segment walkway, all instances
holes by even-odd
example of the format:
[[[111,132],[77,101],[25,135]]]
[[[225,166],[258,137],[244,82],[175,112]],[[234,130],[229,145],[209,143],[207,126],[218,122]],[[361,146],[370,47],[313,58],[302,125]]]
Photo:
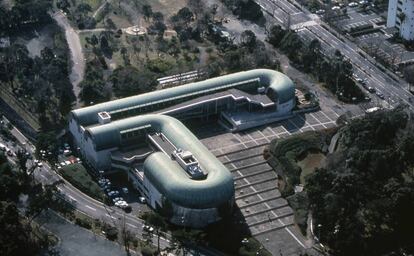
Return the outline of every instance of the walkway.
[[[57,12],[50,14],[51,16],[57,23],[65,32],[65,36],[71,53],[71,58],[73,65],[71,70],[70,79],[73,86],[73,90],[75,95],[77,99],[77,106],[79,103],[79,96],[80,90],[79,83],[83,80],[85,69],[85,58],[83,53],[79,35],[72,27],[67,18],[61,11],[57,11]]]

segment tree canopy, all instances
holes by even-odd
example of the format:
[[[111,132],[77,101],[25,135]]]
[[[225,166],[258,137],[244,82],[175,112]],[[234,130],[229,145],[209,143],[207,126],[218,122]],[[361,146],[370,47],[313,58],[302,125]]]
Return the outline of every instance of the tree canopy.
[[[124,97],[131,96],[152,91],[156,88],[157,82],[153,73],[149,71],[140,72],[137,68],[130,66],[120,67],[114,70],[113,74],[111,75],[110,80],[113,84],[113,91],[117,97]]]
[[[412,233],[414,229],[414,122],[410,119],[406,109],[400,107],[394,110],[374,112],[363,119],[356,119],[342,129],[337,152],[328,156],[326,167],[316,171],[307,179],[306,188],[314,218],[319,228],[320,238],[322,242],[327,244],[334,255],[408,255],[414,252],[414,241]]]

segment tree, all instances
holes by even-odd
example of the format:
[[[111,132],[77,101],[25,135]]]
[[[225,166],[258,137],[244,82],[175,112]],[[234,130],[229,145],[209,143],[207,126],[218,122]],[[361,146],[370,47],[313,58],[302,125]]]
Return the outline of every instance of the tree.
[[[239,3],[239,15],[241,19],[245,19],[248,20],[255,22],[259,22],[264,19],[264,16],[261,8],[259,4],[252,0],[248,0],[244,1],[238,1]]]
[[[193,14],[189,8],[187,7],[183,7],[177,12],[176,17],[180,20],[185,24],[188,25],[188,23],[192,21],[193,15]]]
[[[301,51],[303,44],[296,32],[289,30],[284,36],[281,41],[280,44],[280,49],[287,54],[287,55],[292,61],[297,62],[299,57],[297,53]]]
[[[91,104],[92,102],[96,104],[102,102],[109,100],[110,96],[105,90],[105,82],[103,76],[103,71],[98,62],[94,61],[89,63],[88,64],[85,72],[85,76],[83,80],[80,84],[81,90],[80,95],[80,99],[87,105]]]
[[[113,74],[111,75],[109,79],[113,84],[113,88],[114,92],[117,97],[125,97],[147,92],[154,90],[157,82],[153,73],[149,71],[145,71],[141,72],[134,67],[130,66],[120,67],[114,70]]]
[[[286,31],[279,25],[273,25],[270,29],[270,31],[267,38],[268,42],[274,46],[274,47],[278,48],[282,40],[286,33]]]
[[[163,217],[157,213],[153,212],[149,212],[151,213],[147,213],[143,216],[143,220],[144,218],[146,224],[154,227],[154,231],[157,237],[157,247],[158,253],[159,255],[161,251],[160,248],[160,238],[165,236],[165,233],[167,225]]]
[[[197,19],[200,14],[204,11],[206,7],[204,3],[204,2],[197,0],[189,0],[188,3],[188,7],[192,10],[194,14],[196,19]]]
[[[401,255],[413,253],[411,232],[414,227],[414,222],[411,217],[414,213],[414,175],[412,171],[414,163],[411,157],[407,158],[407,154],[413,153],[414,145],[413,121],[408,118],[408,110],[400,106],[393,110],[387,111],[379,111],[368,115],[364,118],[350,121],[340,132],[340,139],[337,151],[327,156],[325,168],[319,169],[308,177],[305,188],[309,198],[316,225],[320,225],[320,238],[322,242],[327,244],[334,255]]]
[[[142,12],[146,20],[147,20],[153,15],[153,11],[151,6],[149,5],[143,5],[142,10]]]
[[[411,66],[406,67],[403,72],[404,72],[404,76],[406,80],[409,83],[410,87],[413,83],[414,85],[414,65],[409,65]]]
[[[241,45],[246,47],[250,50],[248,51],[253,51],[253,50],[256,46],[257,43],[256,36],[253,31],[249,30],[244,30],[246,31],[243,31],[240,38],[241,38]]]

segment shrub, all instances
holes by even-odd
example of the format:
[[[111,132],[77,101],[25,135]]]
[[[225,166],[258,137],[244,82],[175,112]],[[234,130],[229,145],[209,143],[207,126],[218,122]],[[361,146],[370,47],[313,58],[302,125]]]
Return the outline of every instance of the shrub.
[[[62,167],[61,172],[62,176],[81,191],[94,198],[101,201],[105,196],[96,182],[92,178],[86,170],[83,165],[77,163]]]
[[[76,224],[87,229],[91,229],[92,225],[91,224],[87,219],[77,218],[75,220],[75,224]]]
[[[147,247],[149,246],[144,246],[141,250],[142,255],[145,256],[151,256],[156,255],[157,250],[155,248]]]

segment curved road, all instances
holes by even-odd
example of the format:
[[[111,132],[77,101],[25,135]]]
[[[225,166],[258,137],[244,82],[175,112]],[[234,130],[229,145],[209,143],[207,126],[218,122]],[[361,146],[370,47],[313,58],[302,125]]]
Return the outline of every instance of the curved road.
[[[79,35],[76,30],[73,29],[67,18],[62,11],[58,11],[49,14],[65,32],[65,36],[71,53],[72,67],[70,76],[70,80],[73,86],[73,90],[77,100],[77,106],[79,103],[79,96],[80,90],[79,83],[83,80],[85,69],[85,58],[83,53]]]
[[[114,206],[108,206],[88,196],[76,188],[68,182],[64,180],[64,182],[56,186],[63,198],[74,206],[75,210],[87,215],[88,216],[93,219],[98,219],[106,223],[110,223],[117,228],[121,228],[125,224],[125,228],[138,237],[138,238],[143,239],[143,229],[144,221],[133,214],[137,212],[126,213],[122,210]],[[43,167],[35,169],[33,173],[35,179],[43,184],[52,184],[55,182],[63,179],[47,162],[43,162]],[[13,127],[11,130],[12,135],[18,140],[19,145],[5,142],[0,137],[0,142],[2,142],[15,153],[18,149],[22,148],[34,155],[36,149],[34,146],[17,128]],[[211,255],[222,255],[215,250],[202,246],[198,246],[195,248],[186,248],[186,250],[198,255],[204,256]],[[160,237],[160,246],[162,250],[170,247],[170,243],[171,235],[168,233],[164,233],[164,237]],[[157,236],[153,233],[153,243],[157,245]],[[11,162],[15,163],[16,159],[13,157],[7,157]],[[32,164],[30,161],[28,165]]]

